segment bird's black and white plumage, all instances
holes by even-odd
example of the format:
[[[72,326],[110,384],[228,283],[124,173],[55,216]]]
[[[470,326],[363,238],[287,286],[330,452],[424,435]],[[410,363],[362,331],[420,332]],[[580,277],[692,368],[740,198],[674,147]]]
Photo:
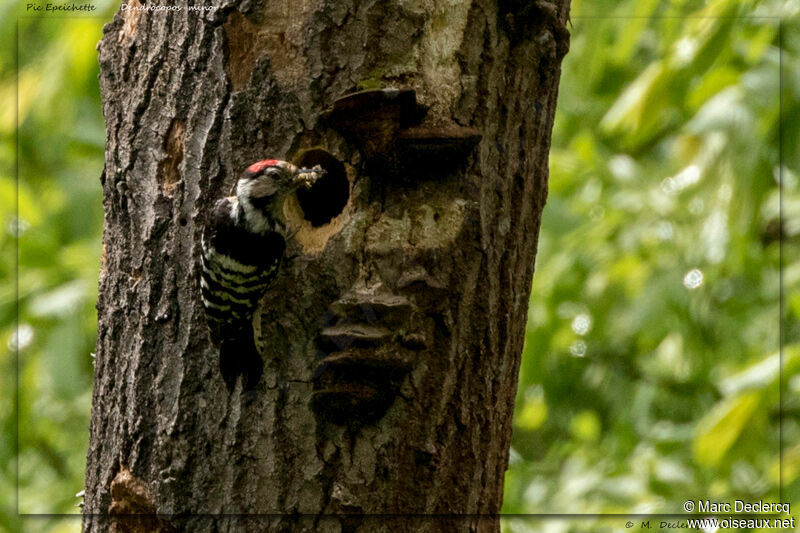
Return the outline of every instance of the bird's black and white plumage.
[[[216,201],[202,233],[201,293],[213,342],[220,348],[220,369],[228,388],[232,391],[239,376],[244,376],[244,390],[254,390],[262,372],[262,361],[255,345],[252,320],[256,306],[277,273],[284,255],[286,231],[282,210],[285,198],[300,187],[309,187],[325,173],[321,168],[300,169],[285,161],[267,159],[253,164],[247,168],[237,182],[234,195]]]

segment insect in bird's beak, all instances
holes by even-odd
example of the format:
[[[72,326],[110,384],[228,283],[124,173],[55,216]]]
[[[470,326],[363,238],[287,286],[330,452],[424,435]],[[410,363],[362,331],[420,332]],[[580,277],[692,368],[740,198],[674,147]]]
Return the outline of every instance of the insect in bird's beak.
[[[307,189],[311,188],[316,182],[326,174],[326,172],[319,164],[310,169],[306,168],[298,169],[297,173],[295,176],[295,182],[299,185]]]

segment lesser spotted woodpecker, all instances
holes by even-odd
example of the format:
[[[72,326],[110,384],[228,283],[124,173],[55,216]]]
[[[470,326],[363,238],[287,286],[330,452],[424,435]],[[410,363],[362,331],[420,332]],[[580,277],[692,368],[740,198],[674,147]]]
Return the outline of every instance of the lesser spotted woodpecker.
[[[233,389],[239,375],[244,376],[243,390],[253,391],[262,373],[263,364],[255,344],[252,321],[255,308],[279,269],[285,251],[286,227],[282,209],[286,197],[301,187],[310,187],[326,172],[318,166],[312,169],[298,168],[287,162],[268,158],[253,164],[246,169],[236,183],[235,195],[217,200],[202,232],[201,293],[213,342],[220,348],[220,370],[229,390]]]

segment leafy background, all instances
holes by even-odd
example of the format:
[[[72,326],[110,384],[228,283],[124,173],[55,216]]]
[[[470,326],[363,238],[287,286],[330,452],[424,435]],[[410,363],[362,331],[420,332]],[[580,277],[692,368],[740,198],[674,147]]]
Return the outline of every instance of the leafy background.
[[[545,211],[532,295],[504,507],[504,513],[623,513],[678,512],[684,499],[800,501],[800,296],[798,160],[800,141],[800,1],[573,0],[571,50],[565,59],[551,155],[550,197]],[[117,4],[96,1],[98,18],[26,17],[23,1],[0,4],[0,90],[1,101],[19,103],[0,107],[0,275],[6,281],[0,289],[0,372],[3,391],[14,391],[17,356],[20,393],[0,399],[0,531],[74,532],[80,529],[78,519],[48,516],[20,518],[18,513],[77,513],[87,444],[102,214],[99,179],[103,158],[103,123],[97,85],[96,43]],[[617,531],[625,519],[593,517],[578,519],[508,517],[502,522],[505,532]],[[780,385],[783,389],[783,469],[779,460]],[[779,336],[783,335],[783,379],[779,380]],[[17,435],[20,447],[18,491],[14,451]],[[19,27],[19,69],[14,69],[17,23]],[[18,301],[12,279],[19,260]]]
[[[545,210],[530,307],[504,507],[505,513],[682,513],[685,499],[800,501],[800,428],[798,424],[800,381],[798,234],[800,230],[800,198],[797,194],[800,70],[796,57],[800,40],[797,2],[573,1],[573,41],[564,63],[551,159],[550,195]],[[622,530],[625,519],[536,520],[507,518],[504,527],[509,532]],[[783,323],[783,472],[779,460],[779,322]],[[783,267],[783,310],[780,304],[781,261]],[[777,179],[784,178],[782,203]]]
[[[22,521],[17,513],[78,513],[76,493],[81,491],[87,446],[92,372],[91,356],[96,328],[96,292],[103,218],[99,178],[103,162],[104,128],[99,99],[95,46],[101,35],[102,22],[111,18],[111,1],[96,4],[102,18],[26,17],[23,1],[3,3],[0,12],[0,99],[4,104],[0,110],[0,275],[4,279],[0,293],[0,372],[3,390],[12,393],[15,385],[15,357],[18,357],[18,394],[3,394],[0,406],[0,479],[0,531],[35,531],[79,531],[79,521],[44,517]],[[15,482],[17,464],[14,454],[16,436],[19,443],[18,467],[19,485]],[[18,307],[15,292],[15,265],[18,260]],[[19,314],[19,328],[14,327],[17,310]]]

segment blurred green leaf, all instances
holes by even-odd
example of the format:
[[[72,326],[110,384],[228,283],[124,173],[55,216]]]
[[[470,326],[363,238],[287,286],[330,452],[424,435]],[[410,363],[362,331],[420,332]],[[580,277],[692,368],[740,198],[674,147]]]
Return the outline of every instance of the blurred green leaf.
[[[697,435],[693,444],[694,457],[698,463],[714,465],[718,464],[738,438],[760,403],[760,395],[756,392],[751,392],[723,400],[698,422]]]
[[[601,425],[597,416],[594,412],[586,410],[576,415],[572,419],[570,425],[571,431],[574,436],[580,440],[587,441],[595,441],[599,438],[601,431]]]
[[[522,410],[516,418],[516,425],[522,429],[533,431],[540,427],[547,419],[548,414],[547,405],[542,397],[540,396],[535,399],[526,403]]]

